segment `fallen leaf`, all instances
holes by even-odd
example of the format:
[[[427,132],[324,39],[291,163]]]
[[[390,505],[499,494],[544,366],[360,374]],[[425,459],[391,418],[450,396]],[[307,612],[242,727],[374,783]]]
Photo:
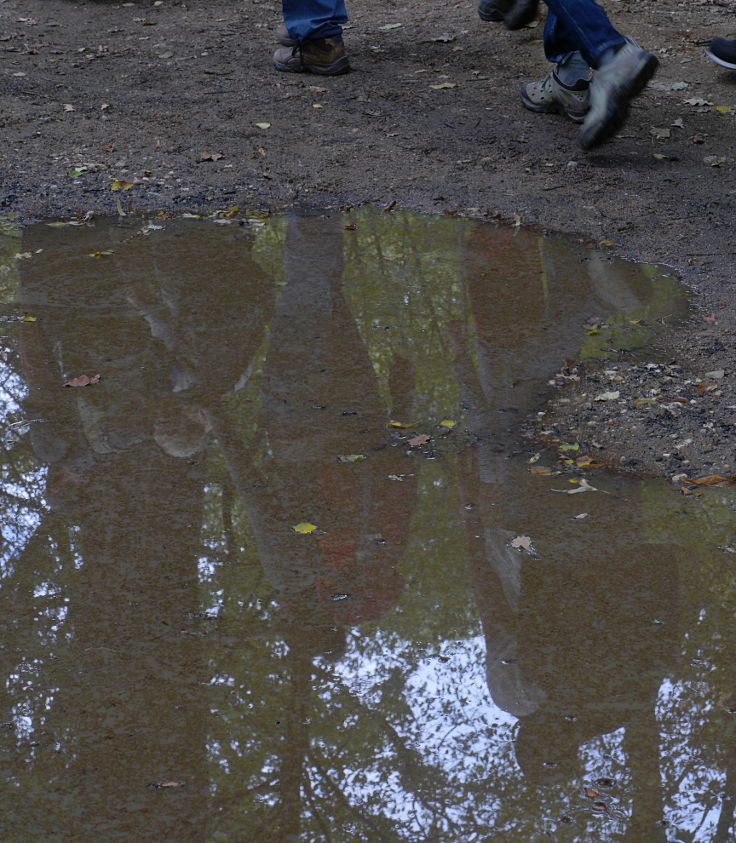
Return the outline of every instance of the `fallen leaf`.
[[[125,180],[114,180],[111,185],[111,191],[125,190],[126,191],[132,188],[133,184]]]
[[[150,786],[156,789],[169,789],[182,787],[184,784],[184,782],[178,781],[164,781],[162,782],[156,782]]]
[[[199,157],[200,161],[217,161],[224,157],[222,153],[212,152],[208,150],[205,150],[201,152]]]
[[[421,445],[425,444],[430,441],[430,436],[426,434],[420,434],[408,440],[408,444],[412,447],[417,447]]]
[[[579,479],[579,484],[576,488],[564,490],[554,489],[552,491],[568,494],[574,494],[583,492],[594,491],[599,491],[597,488],[588,483],[587,479],[583,478]]]
[[[534,552],[533,542],[529,536],[521,535],[511,540],[510,544],[512,548],[529,552]]]
[[[435,90],[449,89],[458,87],[458,83],[448,82],[444,82],[442,83],[429,85],[429,88]]]
[[[271,124],[268,122],[257,122],[259,123],[255,123],[255,126],[260,129],[265,130],[270,128]]]
[[[89,254],[89,256],[93,258],[100,258],[104,256],[109,256],[113,254],[113,251],[109,250],[98,250]]]
[[[338,455],[337,460],[341,463],[354,463],[366,459],[366,456],[362,454],[347,454],[343,455]]]
[[[37,318],[33,316],[29,315],[24,315],[21,321],[25,322],[26,323],[36,322]]]
[[[600,394],[594,398],[594,401],[602,401],[615,400],[620,397],[620,391],[611,391],[609,392],[605,392]]]
[[[350,224],[343,226],[343,229],[347,231],[353,231],[357,230],[357,225],[355,224]]]
[[[387,31],[397,29],[402,27],[402,23],[390,23],[379,27],[379,31]]]
[[[298,533],[304,535],[309,534],[313,532],[318,529],[317,526],[308,522],[300,522],[293,526],[293,530]]]
[[[85,166],[81,166],[70,169],[67,173],[67,176],[70,177],[75,178],[87,172],[88,168]]]
[[[577,451],[580,449],[580,445],[577,443],[573,444],[562,444],[558,446],[558,450],[563,452],[572,451]]]
[[[100,381],[100,375],[98,374],[92,377],[90,377],[83,374],[76,377],[64,384],[65,387],[83,387],[96,384]]]
[[[71,104],[68,103],[63,105],[63,111],[66,112],[73,112],[75,111],[75,107]]]
[[[440,426],[451,429],[455,427],[457,423],[456,421],[449,419],[445,419],[440,422]]]
[[[736,475],[726,477],[719,475],[709,475],[698,478],[690,478],[686,475],[679,478],[679,482],[699,486],[719,486],[723,487],[730,486],[736,486]]]
[[[586,511],[575,516],[574,517],[575,520],[582,520],[588,517],[589,514]]]
[[[539,476],[551,476],[555,475],[559,473],[547,467],[541,466],[533,466],[528,470],[533,474]]]
[[[717,105],[716,107],[715,105],[715,110],[720,113],[728,114],[732,113],[732,108],[729,106],[721,105]]]
[[[391,421],[387,423],[387,427],[402,429],[408,429],[414,427],[414,423],[405,423],[398,421]]]
[[[591,788],[587,787],[586,787],[584,791],[585,792],[585,796],[591,799],[594,799],[600,796],[600,793],[599,793]]]

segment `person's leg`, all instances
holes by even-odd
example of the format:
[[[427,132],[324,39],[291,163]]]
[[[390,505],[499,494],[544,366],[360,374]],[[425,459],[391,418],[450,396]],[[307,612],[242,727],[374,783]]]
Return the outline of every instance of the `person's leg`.
[[[630,100],[641,92],[658,67],[657,59],[626,38],[613,27],[602,7],[592,0],[544,0],[554,17],[545,29],[545,53],[549,59],[563,65],[574,62],[568,70],[570,76],[580,60],[570,58],[571,52],[579,52],[583,60],[596,70],[591,83],[589,105],[578,140],[583,149],[591,149],[613,136],[623,124],[628,114]],[[533,108],[525,101],[524,92],[529,86],[522,87],[522,101],[527,108],[538,111],[562,111],[577,120],[581,114],[568,104],[568,97],[552,73],[548,80],[531,85],[540,85],[548,81],[546,95],[552,99],[551,103],[541,103],[545,107]]]
[[[332,38],[341,36],[342,32],[341,24],[348,22],[348,16],[344,0],[282,0],[282,8],[284,23],[289,34],[295,41],[301,42],[307,39]]]
[[[344,0],[282,0],[284,27],[280,28],[276,38],[284,45],[273,54],[273,65],[277,70],[289,72],[311,72],[323,75],[337,75],[349,71],[349,65],[342,39],[342,24],[347,23],[348,17]]]
[[[582,122],[589,107],[589,88],[590,70],[587,62],[576,48],[576,42],[573,36],[565,30],[564,22],[559,20],[552,10],[548,10],[544,31],[544,41],[546,57],[556,66],[542,80],[523,84],[520,94],[522,103],[528,110],[539,113],[560,112],[575,122]]]

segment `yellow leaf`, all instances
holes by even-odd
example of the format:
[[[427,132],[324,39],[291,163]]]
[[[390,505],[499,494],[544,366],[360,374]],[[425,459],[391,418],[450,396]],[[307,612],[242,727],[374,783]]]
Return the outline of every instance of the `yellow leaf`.
[[[717,105],[716,107],[715,105],[715,110],[720,113],[724,113],[728,114],[732,113],[732,111],[731,107],[722,105]]]
[[[405,423],[398,421],[391,421],[386,425],[391,428],[406,429],[411,428],[415,426],[415,423]]]
[[[580,449],[580,445],[577,443],[573,444],[563,444],[559,445],[558,450],[563,451],[577,451]]]
[[[125,180],[116,180],[112,182],[111,191],[124,190],[128,190],[132,188],[133,184]]]
[[[37,321],[36,317],[34,317],[29,315],[25,315],[22,317],[22,321],[28,323]]]
[[[361,454],[346,454],[344,455],[338,455],[337,460],[341,463],[352,463],[364,460],[366,459],[365,455]]]
[[[308,522],[301,522],[293,526],[293,530],[298,533],[305,535],[313,532],[318,529],[317,526]]]
[[[456,421],[449,419],[445,419],[440,422],[441,427],[442,426],[448,428],[452,428],[457,425]]]

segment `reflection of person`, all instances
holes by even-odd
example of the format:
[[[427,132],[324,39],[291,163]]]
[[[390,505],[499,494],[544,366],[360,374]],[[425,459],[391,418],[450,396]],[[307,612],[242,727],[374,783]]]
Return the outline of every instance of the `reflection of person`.
[[[255,535],[259,559],[279,607],[279,630],[288,649],[284,659],[284,679],[288,684],[288,704],[282,714],[283,736],[275,750],[278,756],[278,811],[268,820],[272,839],[298,839],[301,812],[303,772],[309,750],[309,715],[316,656],[337,660],[345,650],[347,629],[352,625],[377,620],[397,603],[404,585],[397,568],[406,541],[415,491],[413,476],[398,483],[387,478],[401,471],[402,454],[392,447],[385,431],[390,412],[379,392],[376,376],[342,291],[343,233],[340,220],[294,215],[289,220],[284,253],[284,285],[271,326],[262,379],[258,445],[246,447],[225,410],[211,413],[214,430]],[[390,387],[393,413],[407,412],[412,401],[413,373],[405,360],[393,360]],[[298,522],[310,522],[319,529],[312,535],[301,535],[293,529]],[[362,457],[353,463],[350,455]]]
[[[563,357],[575,355],[576,329],[593,308],[605,310],[616,289],[599,261],[593,261],[589,280],[581,282],[576,254],[555,253],[555,241],[548,242],[542,265],[525,232],[516,244],[511,233],[478,228],[466,242],[465,284],[476,330],[475,338],[454,337],[455,363],[470,424],[479,436],[479,446],[461,460],[460,483],[463,502],[475,505],[464,510],[471,580],[486,639],[487,683],[494,703],[520,719],[516,745],[517,759],[527,779],[536,783],[568,780],[578,772],[578,751],[588,740],[626,726],[626,743],[636,795],[633,824],[653,831],[658,815],[656,696],[675,648],[678,573],[671,553],[645,541],[644,525],[633,516],[631,502],[603,495],[585,504],[592,511],[590,521],[578,522],[579,498],[551,494],[549,482],[506,459],[509,404],[530,408],[541,396],[546,378]],[[532,537],[535,555],[512,548],[511,541],[517,534]],[[619,296],[637,301],[636,282],[626,288],[619,278]]]
[[[46,759],[43,791],[58,794],[34,818],[47,824],[36,836],[51,840],[61,827],[69,838],[177,839],[185,826],[193,841],[208,837],[207,703],[197,689],[206,677],[200,637],[181,633],[187,617],[199,610],[198,546],[202,516],[204,461],[173,459],[158,446],[152,435],[159,409],[171,391],[166,353],[125,299],[126,280],[135,272],[154,278],[159,268],[148,241],[122,242],[129,231],[99,227],[60,231],[43,226],[24,233],[24,246],[35,254],[22,267],[21,302],[39,318],[22,333],[19,354],[29,393],[24,403],[34,453],[47,467],[46,497],[61,527],[46,553],[56,558],[55,572],[67,611],[62,631],[65,652],[53,664],[44,716],[45,728],[59,737],[59,751]],[[169,781],[182,785],[176,812],[161,811],[155,783]],[[64,381],[82,373],[103,375],[98,385],[80,389],[63,389]],[[102,261],[90,258],[107,237],[116,255]],[[183,253],[172,275],[198,265]],[[64,817],[55,816],[53,805],[64,805]]]
[[[321,75],[338,75],[347,72],[350,68],[342,38],[342,26],[348,19],[344,0],[282,0],[284,25],[278,29],[277,38],[282,46],[273,54],[273,65],[278,70],[288,72],[310,72]]]

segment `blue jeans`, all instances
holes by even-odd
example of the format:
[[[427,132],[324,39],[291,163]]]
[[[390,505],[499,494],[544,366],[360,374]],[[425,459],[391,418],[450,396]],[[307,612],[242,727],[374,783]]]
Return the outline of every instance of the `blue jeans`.
[[[319,38],[339,36],[342,32],[341,24],[348,22],[348,17],[344,0],[282,0],[282,7],[284,22],[290,36],[300,42],[308,38]]]
[[[625,38],[612,25],[602,7],[592,0],[545,0],[548,10],[543,35],[545,54],[549,61],[557,63],[562,61],[571,53],[579,51],[592,69],[598,69],[600,57],[607,49],[624,44]]]

